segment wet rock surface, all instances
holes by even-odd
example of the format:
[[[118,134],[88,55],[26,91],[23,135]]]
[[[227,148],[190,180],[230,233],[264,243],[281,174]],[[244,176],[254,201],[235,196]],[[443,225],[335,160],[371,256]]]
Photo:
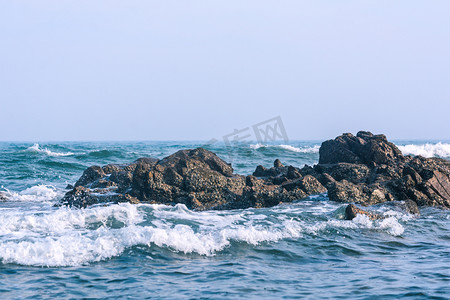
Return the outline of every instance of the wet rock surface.
[[[436,206],[450,208],[450,162],[440,158],[426,158],[419,156],[403,156],[400,150],[383,135],[374,135],[370,132],[362,131],[355,136],[349,133],[344,134],[333,140],[323,142],[319,151],[320,156],[318,165],[299,168],[292,166],[284,166],[280,160],[275,160],[273,167],[268,168],[258,165],[253,175],[245,176],[233,173],[232,167],[213,153],[201,148],[179,151],[163,159],[142,158],[130,164],[120,165],[93,166],[85,170],[80,178],[62,200],[62,204],[78,207],[84,207],[98,203],[109,202],[153,203],[170,204],[183,203],[189,208],[198,210],[217,209],[239,209],[253,207],[270,207],[282,203],[302,199],[310,195],[328,192],[330,200],[348,203],[357,203],[364,206],[390,201],[403,200],[407,211],[418,214],[418,206]]]
[[[211,209],[232,209],[254,207],[268,207],[277,205],[282,202],[289,202],[307,197],[308,195],[326,192],[326,188],[314,177],[297,175],[287,179],[288,167],[283,167],[279,160],[275,161],[273,168],[261,171],[261,177],[234,174],[232,167],[213,153],[201,148],[190,150],[182,150],[161,160],[150,158],[142,158],[128,165],[108,165],[103,167],[95,166],[86,169],[71,191],[64,196],[62,203],[70,206],[83,207],[99,203],[108,202],[156,203],[171,204],[181,203],[192,209],[202,210]]]
[[[426,158],[419,156],[403,156],[398,148],[392,143],[388,142],[384,135],[374,135],[369,132],[358,132],[357,136],[347,133],[332,140],[324,142],[321,147],[319,164],[314,167],[318,178],[324,178],[324,174],[329,179],[326,183],[329,198],[334,201],[359,203],[363,205],[368,205],[380,203],[387,201],[406,200],[411,204],[405,207],[414,211],[413,203],[419,206],[437,206],[450,208],[450,161],[438,158]]]
[[[367,216],[370,220],[376,220],[384,218],[381,215],[371,212],[359,208],[353,204],[350,204],[346,207],[345,212],[345,220],[351,220],[355,218],[358,214]]]

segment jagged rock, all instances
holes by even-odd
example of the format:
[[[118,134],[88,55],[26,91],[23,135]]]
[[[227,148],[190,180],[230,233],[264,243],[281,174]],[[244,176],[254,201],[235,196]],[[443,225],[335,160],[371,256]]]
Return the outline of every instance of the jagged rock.
[[[300,170],[300,173],[309,172],[328,188],[328,195],[331,200],[343,202],[353,202],[368,205],[389,201],[410,199],[419,205],[446,207],[450,209],[450,163],[444,159],[404,156],[396,146],[388,141],[384,135],[374,135],[369,132],[360,132],[355,136],[349,133],[323,143],[320,152],[319,164],[314,167],[315,174],[308,170]]]
[[[356,136],[346,133],[332,140],[323,142],[319,152],[319,164],[313,167],[306,165],[300,169],[293,166],[284,166],[278,158],[270,169],[258,165],[252,177],[234,174],[231,166],[211,152],[201,148],[190,150],[181,150],[161,160],[150,158],[142,158],[128,165],[109,164],[103,167],[93,166],[85,170],[73,189],[64,196],[63,203],[74,206],[82,207],[103,202],[138,202],[171,204],[182,203],[191,208],[201,210],[258,207],[267,207],[304,198],[309,195],[327,192],[330,200],[349,203],[351,202],[368,205],[397,200],[410,201],[407,206],[414,212],[414,204],[421,206],[436,206],[450,208],[450,162],[445,159],[404,156],[396,146],[388,141],[384,135],[375,135],[366,131],[359,131]]]
[[[345,212],[345,220],[351,220],[355,218],[358,214],[368,216],[370,220],[375,220],[384,218],[382,216],[372,212],[369,212],[359,208],[352,204],[350,204],[346,207]]]
[[[320,157],[319,164],[331,164],[343,162],[357,164],[384,164],[391,163],[402,157],[401,151],[392,143],[388,142],[384,135],[373,135],[373,133],[361,131],[355,137],[350,133],[346,133],[334,139],[323,142],[319,151]]]
[[[353,183],[358,183],[365,180],[369,174],[370,170],[367,166],[362,164],[342,163],[335,164],[319,164],[314,167],[314,170],[319,173],[325,173],[332,177],[335,180],[340,181],[345,179]]]
[[[8,200],[8,197],[2,192],[0,192],[0,201],[4,201]]]
[[[79,180],[75,183],[75,187],[84,186],[85,186],[105,176],[106,175],[102,168],[99,166],[91,166],[85,170]]]
[[[255,170],[253,174],[253,176],[260,177],[266,176],[267,172],[267,170],[264,166],[260,165],[258,165]]]
[[[302,176],[298,169],[292,166],[288,166],[286,177],[289,179],[294,179],[301,178]]]
[[[255,176],[245,176],[234,174],[231,166],[222,160],[213,153],[201,148],[190,150],[181,150],[161,160],[146,158],[140,159],[128,165],[108,165],[103,167],[95,166],[88,168],[77,182],[74,189],[65,194],[62,203],[72,206],[81,207],[103,202],[138,202],[171,204],[182,203],[190,208],[199,210],[214,209],[229,209],[255,207],[267,207],[304,198],[311,194],[322,193],[326,191],[325,187],[313,176],[302,176],[296,167],[284,167],[278,159],[274,163],[274,167],[269,169],[259,166],[255,171]],[[287,178],[288,173],[291,178]]]
[[[327,191],[325,187],[314,177],[310,175],[307,175],[300,179],[299,180],[299,187],[308,194],[318,194],[323,193]]]
[[[253,172],[253,176],[260,177],[271,177],[273,178],[278,177],[287,176],[289,167],[294,168],[291,166],[287,167],[283,166],[279,159],[274,160],[274,167],[268,169],[260,165],[258,165],[254,173]]]
[[[358,185],[350,182],[346,180],[336,181],[331,183],[327,186],[328,194],[329,199],[334,201],[343,202],[365,203],[369,200],[369,196],[364,192],[362,185]]]
[[[364,139],[366,142],[361,149],[360,153],[358,153],[364,163],[369,164],[384,164],[395,163],[397,160],[402,158],[403,156],[400,150],[392,143],[388,142],[385,135],[376,135],[371,137]]]
[[[274,162],[274,167],[268,169],[260,165],[256,169],[252,175],[261,178],[263,178],[275,185],[279,185],[292,180],[303,177],[304,176],[300,173],[300,169],[290,166],[285,167],[280,161],[277,158]]]
[[[274,167],[276,168],[280,168],[284,167],[280,160],[278,159],[277,158],[274,162]]]

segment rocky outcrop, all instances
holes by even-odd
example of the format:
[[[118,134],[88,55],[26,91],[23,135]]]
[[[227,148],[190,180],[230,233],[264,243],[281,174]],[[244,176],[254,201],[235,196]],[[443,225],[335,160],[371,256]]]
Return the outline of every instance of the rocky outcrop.
[[[156,203],[169,204],[181,203],[192,209],[202,210],[211,209],[229,209],[255,207],[268,207],[276,205],[282,202],[289,202],[307,197],[308,195],[326,192],[325,187],[313,176],[303,176],[293,167],[284,167],[279,160],[274,161],[274,168],[268,169],[259,167],[261,173],[255,172],[259,177],[234,174],[232,167],[213,153],[201,148],[191,150],[182,150],[161,160],[150,158],[142,158],[128,165],[121,165],[93,166],[85,170],[82,176],[75,184],[74,188],[65,195],[62,202],[70,206],[85,207],[94,204],[106,202]]]
[[[334,201],[370,205],[390,201],[401,200],[414,210],[417,206],[436,206],[450,208],[450,162],[443,159],[403,156],[400,150],[383,135],[374,135],[370,132],[362,131],[355,136],[349,133],[344,134],[332,140],[323,142],[320,151],[319,163],[312,167],[307,165],[301,169],[293,166],[284,166],[278,158],[270,169],[258,165],[253,175],[245,176],[233,173],[232,167],[213,153],[201,148],[190,150],[181,150],[161,160],[150,158],[142,158],[130,164],[120,165],[93,166],[87,169],[69,192],[62,198],[62,203],[72,206],[83,207],[98,203],[109,202],[154,203],[171,204],[182,203],[192,209],[202,210],[211,209],[232,209],[254,207],[267,207],[304,198],[310,195],[328,192],[329,199]]]
[[[387,201],[402,200],[410,200],[421,206],[437,206],[450,208],[450,162],[437,158],[426,158],[419,156],[403,156],[400,150],[392,143],[388,142],[384,135],[374,135],[369,132],[360,132],[355,136],[349,133],[344,134],[333,140],[326,141],[321,145],[319,164],[314,167],[317,177],[327,187],[329,199],[334,201],[359,203],[363,205],[369,205]]]
[[[4,193],[0,191],[0,201],[6,201],[8,198]]]
[[[320,157],[319,164],[347,163],[360,164],[385,164],[392,163],[403,157],[401,151],[392,143],[388,142],[385,135],[373,135],[372,133],[365,131],[359,131],[355,137],[350,133],[346,133],[334,139],[323,142],[319,151]]]

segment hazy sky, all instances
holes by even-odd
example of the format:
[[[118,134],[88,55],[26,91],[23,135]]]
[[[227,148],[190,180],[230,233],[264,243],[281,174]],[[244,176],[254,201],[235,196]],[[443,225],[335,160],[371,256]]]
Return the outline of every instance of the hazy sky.
[[[1,0],[0,5],[0,140],[198,140],[219,139],[231,132],[280,115],[290,139],[329,139],[343,132],[354,132],[363,129],[384,133],[394,139],[450,139],[450,1],[316,1],[242,1],[188,1],[92,1],[17,1]]]

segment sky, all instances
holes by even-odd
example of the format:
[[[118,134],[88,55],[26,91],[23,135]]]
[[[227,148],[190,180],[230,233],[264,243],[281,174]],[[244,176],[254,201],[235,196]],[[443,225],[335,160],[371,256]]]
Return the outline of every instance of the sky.
[[[390,139],[450,139],[450,1],[319,1],[215,0],[109,1],[41,1],[1,0],[0,5],[0,141],[155,140],[199,140],[220,139],[231,132],[280,116],[290,140],[320,140],[332,138],[342,133],[363,130],[386,134]]]

